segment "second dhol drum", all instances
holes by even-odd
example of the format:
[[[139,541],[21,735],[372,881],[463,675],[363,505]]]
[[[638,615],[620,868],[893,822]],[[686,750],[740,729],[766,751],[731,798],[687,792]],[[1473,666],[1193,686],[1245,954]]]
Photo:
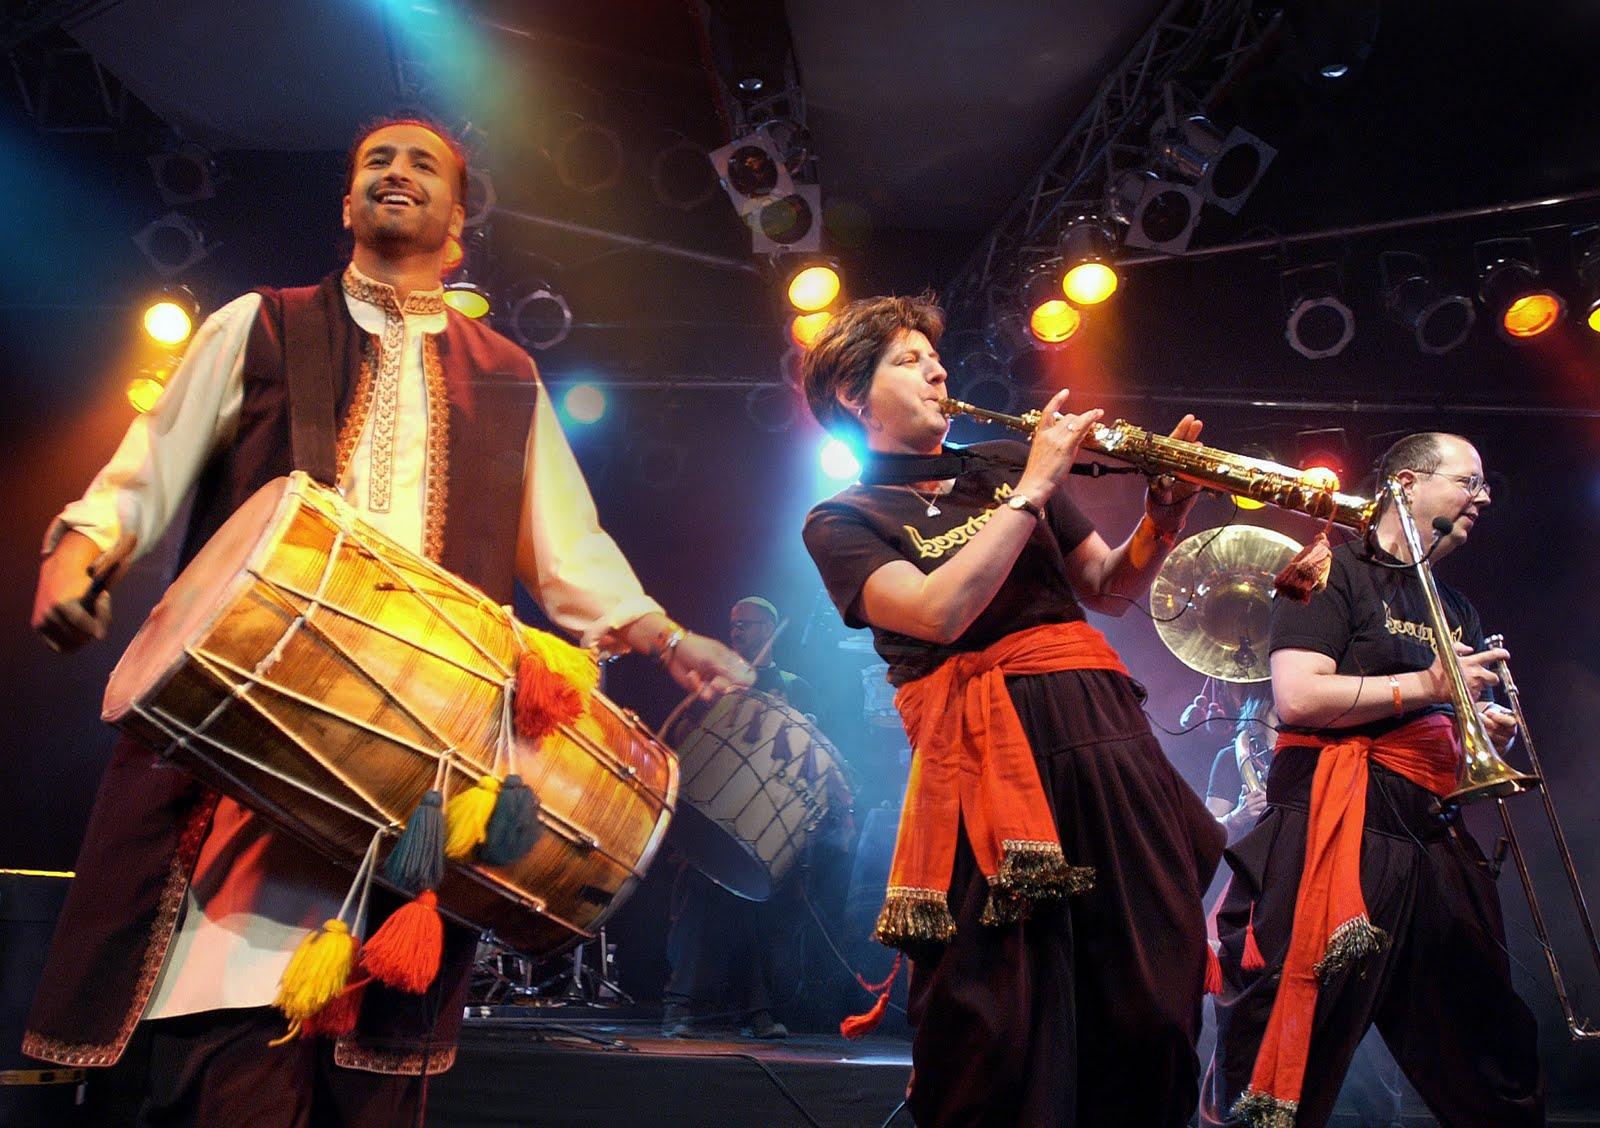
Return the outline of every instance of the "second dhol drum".
[[[751,690],[731,692],[697,713],[687,714],[668,727],[664,735],[679,755],[682,775],[679,810],[673,826],[672,843],[706,876],[739,896],[758,901],[769,898],[827,821],[847,814],[850,798],[836,749],[807,717],[774,696]]]

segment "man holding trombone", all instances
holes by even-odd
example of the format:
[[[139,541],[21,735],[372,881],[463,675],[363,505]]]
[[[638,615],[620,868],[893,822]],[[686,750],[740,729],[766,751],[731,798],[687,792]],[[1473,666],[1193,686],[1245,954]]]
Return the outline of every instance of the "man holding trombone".
[[[1504,750],[1516,731],[1510,716],[1483,701],[1507,652],[1485,648],[1478,614],[1462,595],[1439,584],[1435,614],[1413,546],[1435,562],[1464,544],[1491,498],[1478,451],[1461,436],[1428,431],[1401,439],[1382,458],[1377,476],[1384,497],[1367,538],[1334,548],[1327,586],[1304,603],[1275,600],[1270,646],[1273,692],[1283,724],[1268,787],[1268,808],[1256,827],[1227,852],[1235,876],[1218,918],[1224,988],[1218,999],[1218,1045],[1202,1092],[1201,1123],[1307,1128],[1327,1123],[1355,1048],[1374,1022],[1416,1090],[1443,1124],[1538,1125],[1545,1119],[1533,1015],[1512,989],[1500,907],[1490,868],[1446,796],[1455,791],[1462,754],[1453,719],[1457,707],[1477,709],[1495,749]],[[1409,536],[1394,498],[1405,504],[1421,537]],[[1438,654],[1433,644],[1440,620],[1454,637]]]

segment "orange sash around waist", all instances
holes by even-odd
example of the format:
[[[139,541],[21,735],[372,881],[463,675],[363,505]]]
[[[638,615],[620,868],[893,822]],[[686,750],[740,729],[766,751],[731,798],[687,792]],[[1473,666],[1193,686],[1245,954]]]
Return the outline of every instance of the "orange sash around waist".
[[[1028,917],[1034,901],[1057,898],[1091,887],[1093,867],[1067,865],[1029,743],[1005,685],[1005,677],[1085,668],[1127,672],[1116,652],[1099,632],[1084,621],[1037,626],[1002,638],[983,650],[952,656],[932,672],[900,688],[895,700],[914,751],[885,902],[874,933],[881,943],[898,948],[948,941],[956,931],[947,900],[960,828],[963,824],[978,865],[990,882],[990,897],[981,919],[987,924],[1007,923]]]
[[[1351,735],[1329,743],[1327,737],[1280,733],[1276,747],[1321,747],[1312,787],[1304,865],[1296,900],[1289,943],[1278,990],[1248,1088],[1233,1110],[1258,1128],[1286,1128],[1293,1124],[1304,1076],[1319,985],[1358,959],[1381,948],[1388,936],[1370,922],[1360,885],[1360,859],[1370,759],[1441,797],[1456,788],[1460,753],[1450,716],[1432,713],[1375,738]]]

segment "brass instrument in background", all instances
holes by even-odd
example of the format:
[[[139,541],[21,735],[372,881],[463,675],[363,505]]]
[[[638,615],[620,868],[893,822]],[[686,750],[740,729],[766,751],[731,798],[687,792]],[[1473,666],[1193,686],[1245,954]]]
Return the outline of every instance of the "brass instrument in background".
[[[1461,803],[1490,798],[1500,798],[1540,786],[1540,777],[1515,770],[1499,756],[1470,695],[1454,647],[1454,638],[1422,542],[1399,480],[1391,477],[1382,485],[1390,497],[1414,563],[1410,566],[1418,577],[1428,611],[1434,649],[1449,684],[1454,726],[1464,757],[1457,789],[1444,798],[1450,802]]]
[[[1576,1041],[1600,1037],[1600,1033],[1575,1015],[1561,967],[1552,946],[1542,910],[1521,845],[1504,799],[1497,801],[1504,831],[1504,846],[1508,847],[1529,905],[1531,921],[1547,962],[1556,994],[1572,1039]],[[1600,971],[1600,945],[1568,844],[1548,788],[1541,788],[1541,795],[1545,812],[1579,918],[1584,929],[1596,968]],[[1501,660],[1495,667],[1518,725],[1519,734],[1534,773],[1542,777],[1543,769],[1522,709],[1519,692],[1506,662]],[[1486,638],[1486,646],[1500,648],[1505,640],[1499,634]]]
[[[1236,525],[1197,533],[1179,542],[1163,563],[1150,587],[1150,609],[1158,637],[1181,662],[1207,677],[1233,683],[1255,683],[1269,681],[1268,638],[1275,577],[1302,547],[1291,537],[1260,526]]]
[[[1292,510],[1364,533],[1376,516],[1376,500],[1348,494],[1306,478],[1304,472],[1291,467],[1153,433],[1119,420],[1109,424],[1096,423],[1082,443],[1087,449],[1133,465],[1150,474],[1167,474],[1203,487]],[[1033,434],[1043,415],[1038,409],[1019,416],[989,410],[954,399],[944,399],[940,405],[946,415],[965,415]]]

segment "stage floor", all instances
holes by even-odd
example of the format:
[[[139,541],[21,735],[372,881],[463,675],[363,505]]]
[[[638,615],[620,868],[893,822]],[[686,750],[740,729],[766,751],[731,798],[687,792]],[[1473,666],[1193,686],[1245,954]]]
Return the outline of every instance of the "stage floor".
[[[733,1038],[661,1039],[658,1018],[621,1018],[601,1012],[554,1008],[547,1012],[522,1007],[515,1017],[468,1018],[455,1068],[434,1080],[429,1089],[427,1123],[435,1128],[496,1125],[585,1126],[635,1125],[674,1128],[825,1125],[829,1128],[873,1128],[884,1123],[902,1100],[910,1069],[909,1042],[877,1035],[852,1044],[837,1036],[803,1035],[776,1042]],[[909,1127],[911,1118],[902,1112],[893,1123]]]

